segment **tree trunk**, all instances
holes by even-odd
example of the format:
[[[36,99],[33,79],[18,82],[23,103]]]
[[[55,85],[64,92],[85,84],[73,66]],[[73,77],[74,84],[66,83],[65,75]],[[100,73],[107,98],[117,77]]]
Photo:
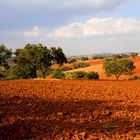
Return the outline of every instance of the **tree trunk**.
[[[44,72],[41,68],[42,76],[44,79],[45,77],[46,72],[50,69],[48,67]]]
[[[46,71],[44,72],[42,72],[42,75],[44,79],[45,77]]]
[[[37,73],[36,66],[34,66],[32,70],[32,78],[37,78]]]
[[[33,72],[33,76],[32,74],[33,78],[37,78],[37,74],[35,69]]]
[[[116,75],[116,80],[119,80],[120,75]]]

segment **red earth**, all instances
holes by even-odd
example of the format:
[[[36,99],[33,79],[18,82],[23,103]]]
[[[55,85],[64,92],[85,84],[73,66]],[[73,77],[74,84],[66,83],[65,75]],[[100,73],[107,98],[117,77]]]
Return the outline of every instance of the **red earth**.
[[[0,140],[28,139],[34,140],[38,139],[49,140],[117,140],[140,140],[140,81],[108,81],[76,80],[17,80],[13,81],[0,81]]]
[[[103,65],[103,60],[101,59],[97,60],[92,60],[84,61],[82,62],[87,63],[91,65],[91,66],[83,68],[76,69],[68,71],[68,72],[79,71],[83,71],[87,72],[91,71],[95,71],[99,73],[100,79],[109,80],[114,80],[117,78],[113,76],[109,77],[106,77],[105,70],[104,72]],[[130,75],[124,75],[120,76],[120,80],[128,80],[128,79],[133,77],[136,76],[140,76],[140,56],[133,58],[128,58],[132,61],[133,61],[136,68],[134,71],[134,75],[128,76]]]

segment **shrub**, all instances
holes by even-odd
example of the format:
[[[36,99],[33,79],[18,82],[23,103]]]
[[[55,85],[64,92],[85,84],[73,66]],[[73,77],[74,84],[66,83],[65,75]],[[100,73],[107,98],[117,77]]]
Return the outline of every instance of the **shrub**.
[[[135,77],[128,79],[131,80],[140,80],[140,77],[136,76],[133,76]]]
[[[93,71],[88,73],[83,71],[76,71],[74,72],[69,72],[65,73],[65,78],[68,79],[99,79],[99,74],[98,73]]]
[[[88,60],[88,57],[82,57],[81,60],[83,61]]]
[[[0,67],[0,79],[3,79],[7,76],[8,72],[6,69]]]
[[[87,73],[87,79],[99,79],[99,74],[96,72],[92,71],[92,72]]]
[[[93,60],[100,59],[104,59],[106,57],[104,56],[93,56],[92,58]]]
[[[130,56],[136,58],[134,57],[138,56],[138,53],[130,53]]]
[[[65,74],[59,71],[54,71],[53,74],[52,78],[61,79],[65,78]]]
[[[60,67],[55,70],[59,71],[65,71],[72,70],[72,67],[68,67],[65,66],[61,67]]]
[[[68,63],[72,63],[78,61],[74,58],[70,58],[66,61],[68,61]]]
[[[12,75],[17,76],[18,79],[23,79],[34,78],[32,77],[36,78],[37,76],[37,74],[35,70],[34,72],[34,68],[30,66],[24,65],[24,67],[21,66],[17,64],[16,64],[11,67],[11,71]]]
[[[84,78],[85,79],[87,75],[87,73],[83,71],[75,71],[73,74],[73,78],[77,79],[81,79]]]
[[[15,75],[12,75],[7,77],[6,76],[5,80],[16,80],[20,78]]]
[[[115,54],[111,56],[114,58],[128,58],[130,56],[127,54]]]
[[[73,72],[66,72],[65,74],[65,78],[68,79],[73,79],[74,78],[73,74],[74,76]]]
[[[73,70],[72,69],[71,67],[67,67],[63,66],[64,67],[55,68],[57,69],[51,68],[46,72],[46,76],[52,75],[53,78],[61,79],[65,77],[65,73],[64,75],[63,71]]]
[[[46,72],[46,76],[47,76],[54,73],[55,69],[53,68],[48,68],[50,69]]]
[[[90,66],[89,64],[85,63],[77,63],[73,64],[73,66],[74,69],[82,68]]]

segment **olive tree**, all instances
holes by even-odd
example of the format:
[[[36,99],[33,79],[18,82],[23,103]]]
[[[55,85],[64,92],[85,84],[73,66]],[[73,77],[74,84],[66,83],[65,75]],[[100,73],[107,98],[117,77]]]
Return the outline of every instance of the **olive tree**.
[[[51,49],[50,49],[53,61],[57,64],[59,64],[60,67],[61,65],[62,67],[63,63],[67,63],[67,59],[61,48],[59,47],[55,48],[57,47],[51,47]]]
[[[10,67],[12,56],[12,50],[7,48],[4,44],[0,44],[0,67],[2,67],[8,69]]]
[[[10,67],[12,64],[12,50],[7,48],[4,44],[0,44],[0,79],[4,78],[5,77],[6,77],[9,72]]]
[[[131,75],[135,72],[132,71],[135,69],[134,62],[131,61],[127,59],[122,59],[112,58],[109,58],[105,59],[105,60],[103,64],[103,67],[107,76],[109,77],[110,76],[115,75],[116,79],[118,80],[121,75]]]
[[[36,78],[37,76],[37,72],[40,71],[43,78],[44,78],[46,73],[52,64],[53,61],[57,61],[58,64],[64,62],[63,59],[63,57],[58,57],[64,55],[62,50],[63,49],[59,48],[60,51],[51,51],[53,50],[46,47],[41,44],[28,44],[22,49],[17,49],[15,53],[15,66],[13,68],[15,73],[17,73],[18,77],[21,78]],[[55,48],[54,46],[54,50],[58,50]]]

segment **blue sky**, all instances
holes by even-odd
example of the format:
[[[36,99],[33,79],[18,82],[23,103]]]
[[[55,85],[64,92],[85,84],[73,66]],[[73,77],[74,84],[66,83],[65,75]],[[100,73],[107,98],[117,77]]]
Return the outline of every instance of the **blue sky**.
[[[131,51],[136,52],[140,52],[140,0],[0,0],[0,44],[3,43],[8,47],[13,49],[20,48],[24,47],[26,43],[41,43],[44,45],[49,47],[54,46],[59,46],[63,48],[64,52],[68,55],[78,55],[99,53],[110,52],[114,53],[129,52]]]

